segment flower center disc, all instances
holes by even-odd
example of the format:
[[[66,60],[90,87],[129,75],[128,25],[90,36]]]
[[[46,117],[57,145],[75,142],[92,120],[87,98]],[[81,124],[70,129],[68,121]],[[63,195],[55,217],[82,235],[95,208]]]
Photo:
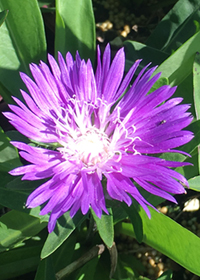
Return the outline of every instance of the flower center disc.
[[[107,136],[106,135],[95,130],[90,130],[92,131],[89,131],[85,134],[79,137],[76,142],[76,150],[79,156],[79,158],[82,162],[88,166],[92,166],[99,162],[105,161],[109,156],[109,140]]]

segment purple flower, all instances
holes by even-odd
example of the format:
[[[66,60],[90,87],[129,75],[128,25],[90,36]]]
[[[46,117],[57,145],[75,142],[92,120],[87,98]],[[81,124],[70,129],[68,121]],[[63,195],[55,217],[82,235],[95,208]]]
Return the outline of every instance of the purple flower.
[[[9,174],[16,175],[23,175],[22,180],[35,180],[49,178],[46,182],[33,191],[27,199],[27,207],[32,208],[47,203],[40,212],[41,216],[51,212],[48,227],[48,231],[52,232],[59,217],[69,210],[72,218],[80,208],[85,215],[91,207],[99,218],[102,214],[102,210],[108,214],[105,202],[105,194],[111,198],[120,201],[124,201],[129,207],[132,202],[131,196],[142,206],[149,217],[150,215],[147,205],[151,206],[139,192],[135,184],[136,183],[150,193],[171,201],[176,202],[175,198],[170,194],[178,194],[186,192],[182,184],[188,185],[187,180],[180,174],[172,169],[188,163],[169,161],[153,156],[158,153],[173,152],[182,152],[174,149],[190,141],[193,136],[191,132],[181,130],[189,125],[192,119],[191,115],[187,111],[190,105],[180,105],[182,98],[171,98],[176,88],[165,85],[149,94],[148,93],[161,74],[157,74],[150,78],[156,67],[147,70],[148,65],[141,71],[130,87],[131,81],[140,61],[136,61],[123,79],[124,71],[125,57],[123,48],[118,51],[111,64],[110,60],[110,48],[108,44],[101,61],[101,56],[99,47],[97,53],[97,66],[95,75],[90,60],[84,62],[77,52],[75,62],[70,53],[66,54],[66,62],[59,52],[58,57],[59,66],[52,56],[48,57],[51,69],[42,61],[39,66],[33,64],[29,66],[35,82],[22,72],[21,77],[29,91],[30,95],[21,90],[26,105],[16,98],[14,99],[18,106],[10,104],[10,108],[14,113],[6,112],[6,116],[17,130],[32,140],[44,143],[48,143],[48,147],[35,147],[19,142],[11,143],[20,150],[20,155],[31,164],[14,169]],[[107,178],[107,186],[103,187],[101,181]]]

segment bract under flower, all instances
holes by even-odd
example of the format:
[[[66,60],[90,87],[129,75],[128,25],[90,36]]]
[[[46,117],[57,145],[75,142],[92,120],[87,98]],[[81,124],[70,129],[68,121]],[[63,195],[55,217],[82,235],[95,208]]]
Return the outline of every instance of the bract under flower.
[[[112,199],[123,201],[130,206],[132,202],[131,196],[144,208],[148,216],[150,215],[147,205],[150,205],[138,191],[135,182],[150,193],[172,201],[177,202],[171,194],[185,193],[182,183],[188,186],[187,180],[171,168],[187,165],[187,163],[169,161],[153,156],[157,153],[174,152],[182,152],[175,149],[191,140],[193,136],[191,132],[182,129],[189,125],[192,119],[191,115],[187,111],[190,105],[180,105],[182,98],[171,98],[175,91],[175,87],[164,85],[148,95],[148,93],[161,74],[157,74],[151,77],[156,67],[147,70],[148,65],[141,71],[131,86],[129,85],[140,62],[137,60],[123,79],[124,71],[125,57],[123,48],[119,50],[111,64],[110,57],[110,46],[107,45],[101,63],[101,55],[98,47],[97,52],[97,66],[95,75],[90,60],[86,62],[80,58],[78,52],[74,61],[70,53],[66,54],[66,62],[59,52],[58,57],[58,64],[52,56],[48,56],[51,69],[42,61],[39,66],[33,64],[29,66],[35,82],[21,72],[21,77],[29,91],[30,95],[21,90],[26,106],[18,98],[13,98],[18,105],[10,105],[11,112],[5,113],[14,127],[20,132],[32,140],[52,144],[57,143],[57,149],[51,149],[35,147],[19,142],[11,143],[20,150],[20,155],[31,164],[11,170],[11,175],[23,175],[22,180],[28,180],[49,179],[30,194],[27,200],[27,206],[31,208],[46,203],[41,212],[41,216],[51,212],[48,226],[49,232],[53,231],[57,219],[64,213],[69,210],[72,218],[80,208],[85,215],[91,207],[99,218],[102,214],[102,210],[108,214],[105,201],[105,192]],[[104,176],[107,180],[107,185],[104,190],[101,182]]]

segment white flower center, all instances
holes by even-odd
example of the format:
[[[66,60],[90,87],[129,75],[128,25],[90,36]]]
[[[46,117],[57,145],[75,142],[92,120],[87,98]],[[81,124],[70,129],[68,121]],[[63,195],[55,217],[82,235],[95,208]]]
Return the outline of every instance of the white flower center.
[[[88,166],[92,166],[98,163],[99,162],[103,162],[108,159],[109,155],[109,147],[110,143],[108,137],[104,133],[100,133],[97,129],[91,129],[85,134],[80,136],[75,142],[75,149],[79,158],[82,162]]]

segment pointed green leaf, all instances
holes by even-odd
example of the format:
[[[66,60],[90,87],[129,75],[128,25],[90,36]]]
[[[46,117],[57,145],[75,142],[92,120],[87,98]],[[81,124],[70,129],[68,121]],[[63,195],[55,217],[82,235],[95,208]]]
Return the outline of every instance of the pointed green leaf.
[[[55,273],[56,273],[71,263],[73,255],[75,250],[76,240],[76,236],[72,234],[68,238],[53,254],[42,260],[41,260],[37,270],[36,276],[34,280],[54,280],[55,278]]]
[[[197,119],[199,119],[200,117],[200,54],[198,51],[195,56],[193,67],[193,76],[194,94],[194,102],[195,108]]]
[[[51,256],[53,260],[55,271],[56,273],[72,262],[72,259],[74,255],[76,243],[76,236],[75,234],[71,234],[65,241]],[[79,251],[79,255],[76,259],[81,256]]]
[[[64,57],[69,50],[74,57],[77,49],[82,59],[86,59],[90,58],[94,63],[96,41],[95,28],[94,13],[93,15],[92,0],[72,0],[74,1],[66,0],[67,1],[60,0],[56,0],[56,19],[55,42],[55,57],[57,57],[57,52],[60,51]]]
[[[62,216],[58,219],[56,227],[53,232],[49,234],[43,248],[41,253],[41,257],[42,259],[47,257],[52,254],[55,250],[63,244],[63,243],[71,234],[76,228],[79,225],[85,220],[87,216],[83,216],[81,212],[79,211],[72,219],[70,216],[69,211]]]
[[[51,256],[49,256],[49,257],[40,261],[35,278],[33,279],[36,280],[56,280],[54,269],[54,265]]]
[[[127,218],[127,214],[122,207],[120,202],[116,200],[108,200],[106,203],[107,207],[112,209],[113,221],[113,223],[114,225],[123,220]]]
[[[198,0],[179,0],[163,19],[160,22],[152,33],[147,40],[147,45],[161,50],[166,50],[170,53],[169,45],[173,40],[177,43],[182,43],[186,41],[189,37],[193,35],[195,31],[195,25],[193,24],[193,20],[190,21],[191,23],[188,28],[188,22],[194,13],[198,10],[200,5]],[[181,42],[180,41],[180,36],[181,38]],[[181,36],[179,35],[181,32]]]
[[[40,222],[47,222],[49,218],[48,214],[43,216],[39,215],[41,207],[38,206],[38,207],[31,209],[26,208],[25,206],[27,198],[31,191],[32,190],[39,186],[41,181],[23,181],[18,177],[10,181],[8,177],[9,183],[5,185],[2,184],[0,187],[0,204],[11,209],[14,209],[23,212],[40,219]]]
[[[0,27],[2,25],[5,20],[7,16],[9,11],[7,10],[3,10],[5,11],[0,12]]]
[[[100,236],[104,242],[108,247],[112,247],[114,239],[114,233],[113,220],[112,209],[110,208],[108,208],[109,215],[108,215],[104,213],[102,214],[101,218],[98,218],[92,209],[91,212],[96,223],[98,231]]]
[[[40,219],[31,216],[25,213],[14,210],[12,210],[5,214],[0,218],[0,251],[4,251],[11,248],[18,243],[29,238],[33,236],[42,230],[47,224],[46,222],[42,223],[41,224]]]
[[[183,150],[188,153],[191,154],[200,143],[200,120],[199,120],[192,122],[187,128],[187,130],[192,131],[194,133],[194,137],[190,142],[185,145],[184,146]]]
[[[179,85],[181,83],[192,73],[194,58],[195,54],[199,51],[200,53],[200,43],[199,45],[200,37],[200,32],[198,32],[185,43],[173,54],[166,60],[160,65],[154,73],[154,75],[159,72],[162,72],[162,77],[167,77],[171,86],[175,85]]]
[[[129,206],[127,204],[123,203],[122,206],[123,208],[126,212],[133,226],[136,238],[136,240],[140,243],[142,242],[143,238],[143,232],[142,221],[140,216],[138,212],[134,206],[133,203]]]
[[[169,85],[169,80],[165,77],[161,77],[163,78],[159,78],[152,87],[149,92],[150,93],[165,85]]]
[[[150,47],[149,46],[138,42],[132,41],[125,41],[124,44],[126,52],[126,60],[125,71],[128,71],[132,66],[137,59],[142,59],[142,61],[139,66],[139,70],[140,70],[149,63],[151,62],[153,66],[158,65],[159,65],[165,61],[168,57],[168,54],[157,49]]]
[[[9,139],[1,128],[0,129],[0,171],[8,172],[9,171],[21,165],[17,151],[17,150],[14,146],[10,144]]]
[[[188,180],[189,185],[190,189],[200,192],[200,175],[195,177],[194,177]]]
[[[16,1],[10,0],[0,0],[0,11],[9,10],[8,16],[0,29],[0,36],[1,40],[0,49],[0,82],[7,91],[0,92],[6,102],[10,102],[10,94],[8,97],[9,92],[13,95],[21,98],[21,95],[19,91],[20,88],[25,88],[19,76],[19,71],[21,71],[30,74],[29,68],[29,64],[33,62],[39,63],[39,60],[46,60],[46,44],[44,28],[42,17],[37,0],[20,0]]]
[[[139,212],[143,222],[143,242],[154,248],[170,258],[196,275],[200,276],[200,268],[199,264],[200,254],[200,238],[171,219],[163,214],[158,212],[151,208],[149,208],[151,215],[151,219],[149,219],[144,210],[141,207]],[[122,223],[122,227],[121,232],[130,236],[136,237],[134,231],[130,229],[130,224]]]
[[[16,277],[32,271],[36,270],[38,263],[39,265],[40,257],[39,259],[41,249],[42,247],[42,242],[37,240],[38,241],[28,240],[24,246],[7,251],[0,254],[0,268],[1,280],[10,279],[16,279]]]

